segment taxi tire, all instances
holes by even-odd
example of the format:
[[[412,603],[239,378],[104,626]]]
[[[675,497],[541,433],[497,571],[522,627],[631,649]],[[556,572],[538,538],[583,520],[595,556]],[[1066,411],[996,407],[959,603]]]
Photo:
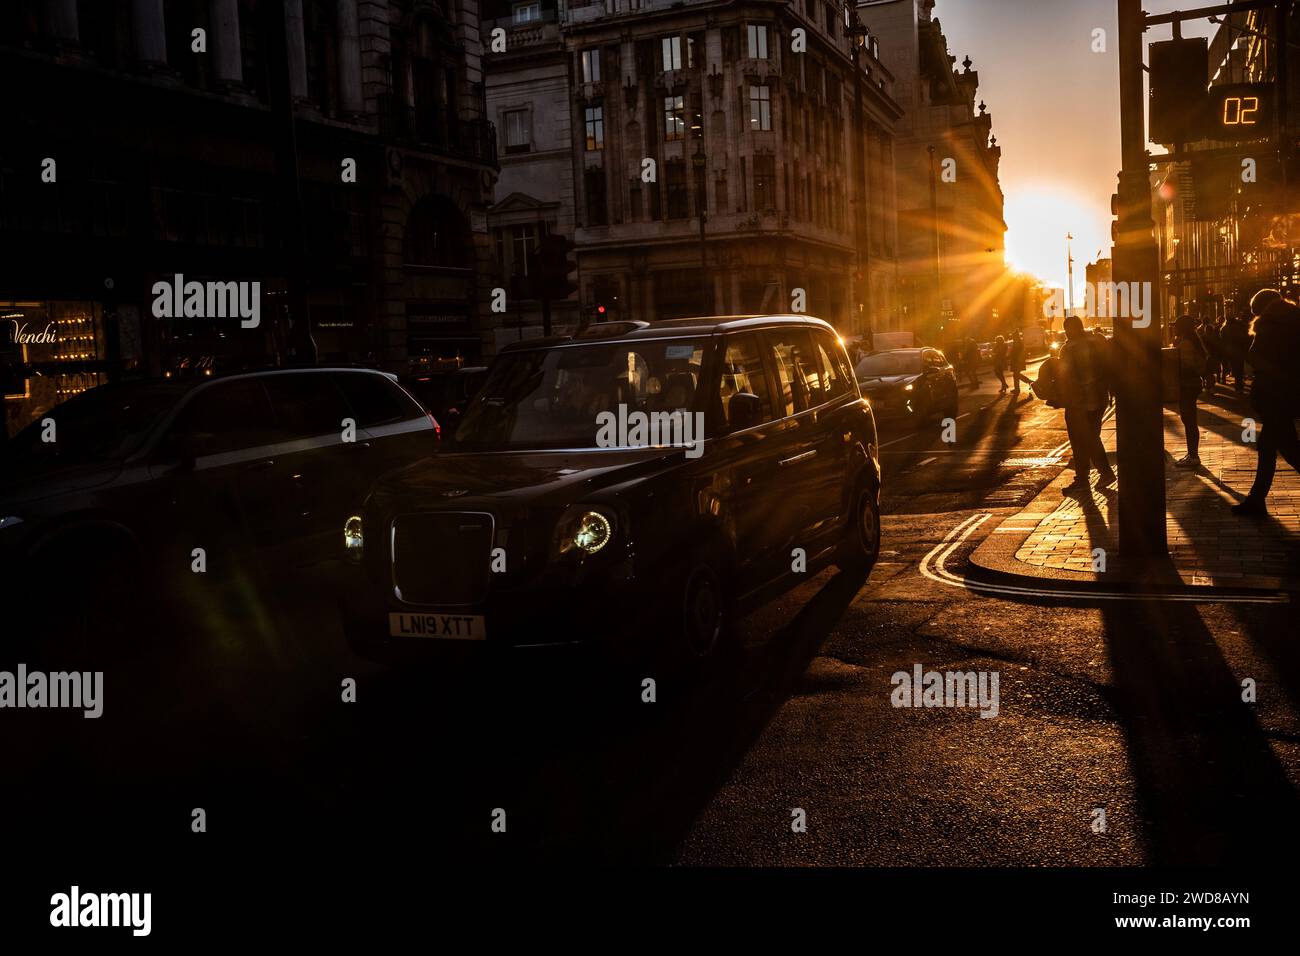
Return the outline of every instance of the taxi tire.
[[[735,621],[735,596],[728,572],[728,565],[717,549],[712,549],[705,556],[695,561],[682,580],[679,591],[677,654],[674,663],[681,669],[697,673],[707,670],[723,657],[733,644]]]
[[[860,576],[864,579],[870,574],[879,556],[881,540],[881,524],[878,494],[874,484],[864,478],[859,481],[854,488],[850,518],[845,531],[845,536],[836,555],[835,563],[843,572]]]

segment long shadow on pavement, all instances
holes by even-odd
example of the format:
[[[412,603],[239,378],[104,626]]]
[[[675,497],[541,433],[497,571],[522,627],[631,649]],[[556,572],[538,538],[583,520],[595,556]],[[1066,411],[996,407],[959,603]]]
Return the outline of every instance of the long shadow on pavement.
[[[1126,740],[1153,864],[1237,864],[1290,858],[1296,849],[1300,802],[1247,704],[1242,701],[1240,685],[1194,606],[1173,602],[1110,602],[1103,610],[1104,632],[1114,673],[1114,703]]]

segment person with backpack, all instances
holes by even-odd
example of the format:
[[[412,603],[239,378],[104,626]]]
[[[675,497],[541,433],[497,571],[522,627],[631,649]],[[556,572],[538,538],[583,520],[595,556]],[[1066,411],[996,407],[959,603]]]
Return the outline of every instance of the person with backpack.
[[[1266,500],[1274,478],[1277,454],[1300,473],[1300,443],[1297,439],[1294,420],[1300,411],[1300,388],[1295,371],[1296,358],[1300,353],[1300,308],[1284,299],[1276,289],[1263,289],[1251,299],[1250,308],[1255,318],[1252,330],[1254,337],[1245,358],[1255,371],[1250,400],[1260,419],[1257,440],[1257,471],[1247,497],[1230,509],[1236,515],[1262,517],[1267,515]]]
[[[1107,357],[1104,338],[1084,332],[1082,320],[1077,316],[1067,316],[1063,324],[1068,338],[1059,355],[1059,399],[1065,410],[1066,425],[1071,447],[1075,473],[1074,481],[1062,490],[1067,494],[1090,492],[1090,471],[1094,467],[1100,472],[1099,489],[1114,484],[1116,477],[1101,440],[1101,427],[1110,398]]]
[[[1179,413],[1184,428],[1187,451],[1184,457],[1175,462],[1175,467],[1196,469],[1200,467],[1199,450],[1199,428],[1197,420],[1197,403],[1202,386],[1202,371],[1206,366],[1208,350],[1201,340],[1195,321],[1191,315],[1184,313],[1174,323],[1174,346],[1177,351],[1179,392]]]

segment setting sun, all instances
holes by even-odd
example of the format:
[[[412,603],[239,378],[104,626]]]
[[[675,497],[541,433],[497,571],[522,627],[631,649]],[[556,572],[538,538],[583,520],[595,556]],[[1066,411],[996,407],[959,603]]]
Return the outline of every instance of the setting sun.
[[[1015,270],[1033,275],[1054,286],[1065,287],[1067,280],[1066,232],[1073,235],[1072,249],[1075,261],[1075,295],[1081,294],[1085,265],[1095,259],[1099,249],[1104,257],[1109,254],[1110,243],[1107,210],[1084,201],[1052,184],[1040,183],[1007,190],[1004,215],[1007,223],[1006,251],[1008,264]]]

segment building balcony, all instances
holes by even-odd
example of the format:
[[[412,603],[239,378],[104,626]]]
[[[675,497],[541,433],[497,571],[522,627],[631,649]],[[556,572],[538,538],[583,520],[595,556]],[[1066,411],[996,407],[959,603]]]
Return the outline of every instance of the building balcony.
[[[465,120],[445,116],[434,110],[424,110],[396,102],[389,94],[379,96],[379,132],[384,138],[407,144],[413,148],[482,162],[495,167],[498,163],[495,126],[486,119]]]

